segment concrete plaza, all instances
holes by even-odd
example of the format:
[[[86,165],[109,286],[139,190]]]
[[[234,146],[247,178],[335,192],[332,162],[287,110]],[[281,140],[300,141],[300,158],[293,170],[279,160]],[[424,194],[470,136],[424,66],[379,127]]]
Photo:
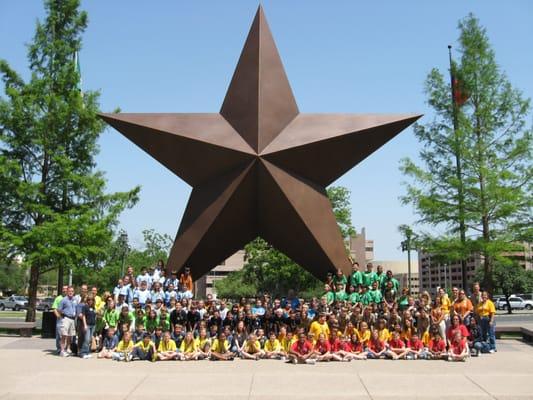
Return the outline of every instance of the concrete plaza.
[[[389,399],[397,398],[464,399],[533,399],[533,347],[518,340],[499,340],[497,353],[469,359],[466,363],[451,363],[444,361],[402,361],[372,360],[347,363],[326,363],[314,365],[293,365],[274,360],[219,362],[116,362],[105,360],[56,357],[50,351],[54,346],[54,340],[0,336],[0,400],[11,399],[208,399]]]

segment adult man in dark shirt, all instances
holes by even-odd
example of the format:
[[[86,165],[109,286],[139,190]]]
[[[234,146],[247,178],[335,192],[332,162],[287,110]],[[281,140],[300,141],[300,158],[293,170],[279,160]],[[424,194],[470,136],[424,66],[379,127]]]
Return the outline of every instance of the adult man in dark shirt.
[[[172,326],[172,330],[174,330],[174,326],[177,325],[187,326],[187,311],[183,309],[182,305],[178,302],[176,305],[175,309],[170,313],[170,321]]]

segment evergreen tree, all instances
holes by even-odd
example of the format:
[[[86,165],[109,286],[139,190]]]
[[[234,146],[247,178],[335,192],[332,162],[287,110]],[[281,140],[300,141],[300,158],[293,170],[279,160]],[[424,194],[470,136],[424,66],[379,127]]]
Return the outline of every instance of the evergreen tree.
[[[530,109],[530,103],[518,90],[513,88],[506,76],[497,65],[494,52],[490,45],[486,31],[472,14],[459,22],[460,37],[459,42],[460,62],[451,66],[456,79],[455,95],[459,90],[462,98],[455,96],[452,102],[450,87],[443,75],[436,69],[432,70],[425,82],[429,105],[435,110],[436,118],[426,125],[416,124],[414,133],[424,146],[420,156],[424,166],[419,166],[410,160],[402,160],[401,170],[415,180],[408,187],[407,195],[402,198],[403,202],[413,204],[421,222],[436,227],[446,227],[446,234],[436,238],[441,252],[446,252],[446,242],[451,249],[450,253],[463,259],[473,251],[483,254],[483,285],[491,292],[493,288],[493,267],[495,262],[505,252],[511,250],[516,241],[531,240],[532,219],[530,210],[533,204],[532,195],[531,167],[532,133],[525,121]],[[464,220],[469,240],[457,241],[461,220]],[[429,243],[427,250],[432,252],[432,247]],[[456,161],[460,161],[460,171]]]
[[[139,189],[121,193],[106,193],[104,175],[95,169],[94,158],[97,152],[97,140],[105,125],[97,116],[99,93],[90,91],[80,93],[80,74],[76,67],[75,56],[81,47],[81,36],[87,26],[87,14],[79,10],[79,0],[50,0],[45,2],[46,19],[37,23],[35,36],[28,47],[28,59],[31,76],[26,83],[4,60],[0,61],[0,73],[4,82],[5,96],[0,98],[0,204],[2,212],[0,230],[0,252],[3,257],[8,258],[20,255],[30,267],[28,321],[35,320],[35,300],[40,275],[52,269],[79,266],[96,266],[103,260],[120,212],[136,202]]]

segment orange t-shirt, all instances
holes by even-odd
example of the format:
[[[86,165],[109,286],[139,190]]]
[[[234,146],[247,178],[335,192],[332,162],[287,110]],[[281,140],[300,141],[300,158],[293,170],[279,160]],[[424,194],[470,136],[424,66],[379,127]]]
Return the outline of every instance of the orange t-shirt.
[[[468,312],[472,311],[473,310],[473,306],[470,300],[466,298],[464,300],[456,302],[453,305],[454,312],[461,316],[462,318]]]
[[[187,290],[192,292],[193,290],[193,282],[192,277],[190,274],[186,276],[185,274],[181,274],[180,277],[179,281],[180,283],[181,284],[187,288]]]

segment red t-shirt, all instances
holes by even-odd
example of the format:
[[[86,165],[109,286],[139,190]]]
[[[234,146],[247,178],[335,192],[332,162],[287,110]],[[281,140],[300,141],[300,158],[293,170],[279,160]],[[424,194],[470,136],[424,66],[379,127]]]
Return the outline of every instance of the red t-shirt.
[[[330,339],[329,343],[330,345],[331,351],[336,352],[337,352],[342,349],[342,342],[337,338],[336,338],[333,340]]]
[[[318,351],[320,354],[324,354],[332,350],[329,342],[327,341],[322,342],[318,341],[317,341],[315,345],[314,350]]]
[[[379,352],[383,350],[385,347],[385,346],[384,342],[380,340],[374,341],[375,340],[370,340],[368,343],[368,348],[373,351],[375,352]]]
[[[434,352],[444,352],[446,349],[446,345],[444,341],[444,340],[441,339],[437,340],[431,339],[429,343],[429,349]]]
[[[343,350],[349,352],[362,352],[363,350],[363,346],[361,342],[353,343],[355,342],[343,342]]]
[[[466,346],[466,339],[461,339],[458,343],[454,341],[452,342],[451,343],[450,347],[453,354],[460,355],[464,350]]]
[[[448,340],[451,341],[453,340],[454,336],[457,331],[461,332],[462,337],[465,338],[469,337],[469,332],[465,325],[461,324],[460,324],[456,327],[454,327],[450,326],[447,331],[447,335],[446,335]]]
[[[302,345],[299,340],[294,343],[293,343],[290,350],[299,354],[304,355],[309,353],[313,350],[313,346],[310,342],[306,340]]]
[[[389,346],[392,348],[404,348],[405,346],[404,342],[400,339],[391,339],[389,342]]]
[[[423,342],[420,339],[416,340],[410,339],[408,343],[408,347],[413,350],[418,351],[420,351],[424,346]]]

